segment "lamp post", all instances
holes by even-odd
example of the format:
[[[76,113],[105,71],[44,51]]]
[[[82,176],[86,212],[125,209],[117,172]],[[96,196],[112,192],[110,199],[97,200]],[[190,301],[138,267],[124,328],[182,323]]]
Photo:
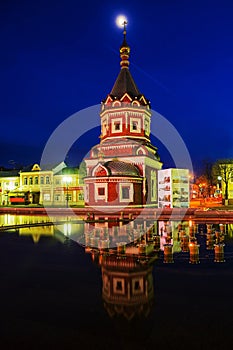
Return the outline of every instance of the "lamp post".
[[[72,177],[70,176],[64,176],[63,179],[63,181],[66,185],[66,207],[68,207],[69,198],[68,195],[68,191],[69,185],[72,181]]]
[[[221,187],[221,183],[222,177],[220,176],[217,177],[218,182],[217,184],[219,191]]]

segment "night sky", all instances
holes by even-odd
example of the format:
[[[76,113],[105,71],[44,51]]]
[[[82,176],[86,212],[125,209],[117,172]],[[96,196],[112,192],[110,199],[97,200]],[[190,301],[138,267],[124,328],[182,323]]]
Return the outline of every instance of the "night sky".
[[[130,70],[139,89],[151,102],[152,108],[169,120],[178,131],[186,144],[194,164],[194,169],[198,169],[203,159],[233,158],[233,22],[233,2],[224,0],[218,1],[195,0],[119,1],[86,1],[60,0],[34,1],[0,0],[0,88],[1,144],[0,164],[5,166],[40,162],[41,153],[52,132],[68,117],[78,111],[101,102],[111,90],[120,69],[119,47],[122,41],[122,30],[116,26],[115,19],[118,14],[124,14],[128,17],[127,40],[131,48]],[[94,130],[79,142],[76,154],[67,158],[68,163],[78,162],[91,146],[99,142],[99,130]],[[165,167],[170,166],[169,157],[160,142],[152,141],[158,147]]]

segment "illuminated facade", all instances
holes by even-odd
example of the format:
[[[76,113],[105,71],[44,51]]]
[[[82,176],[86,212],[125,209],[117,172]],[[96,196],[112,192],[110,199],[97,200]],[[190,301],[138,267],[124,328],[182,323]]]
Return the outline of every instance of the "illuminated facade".
[[[42,170],[38,164],[34,164],[33,166],[29,166],[19,171],[0,171],[0,193],[1,205],[22,205],[26,204],[50,206],[66,206],[71,205],[84,206],[83,184],[80,181],[78,168],[67,168],[66,164],[63,162],[55,167],[48,167]]]
[[[10,191],[16,190],[19,186],[19,180],[20,182],[19,173],[17,170],[12,170],[10,171],[0,171],[0,204],[3,205],[8,205],[9,203],[9,195]]]
[[[233,205],[233,163],[223,163],[219,165],[219,175],[217,180],[218,182],[218,187],[221,186],[221,190],[225,205],[226,204]],[[227,198],[226,195],[226,191],[227,193]],[[227,184],[227,188],[226,190],[226,186]]]
[[[159,206],[161,208],[188,208],[190,201],[190,195],[189,174],[189,170],[187,169],[169,168],[171,169],[163,169],[158,171],[158,184]]]
[[[130,207],[151,206],[157,206],[157,172],[162,166],[156,147],[151,144],[150,137],[150,127],[151,119],[150,102],[139,91],[133,79],[129,70],[129,57],[130,49],[126,41],[126,31],[124,27],[124,37],[123,42],[120,48],[121,66],[120,72],[111,91],[103,101],[100,114],[101,124],[101,142],[91,149],[89,158],[85,159],[87,171],[87,176],[85,179],[85,205],[98,207],[100,209],[108,206],[119,208],[129,205]]]

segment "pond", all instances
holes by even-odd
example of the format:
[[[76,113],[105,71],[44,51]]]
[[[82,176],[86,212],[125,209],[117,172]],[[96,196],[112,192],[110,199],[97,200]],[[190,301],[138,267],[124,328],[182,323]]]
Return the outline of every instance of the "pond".
[[[211,228],[212,239],[217,240],[216,232],[220,232],[220,227],[201,225],[195,228],[195,243],[199,246],[197,262],[190,262],[190,249],[184,249],[183,238],[189,234],[190,223],[153,223],[153,228],[148,236],[141,236],[141,231],[151,227],[151,223],[135,227],[107,227],[105,222],[94,225],[70,222],[69,218],[60,218],[62,225],[25,228],[0,233],[1,311],[1,333],[0,344],[2,349],[15,349],[19,347],[35,349],[145,349],[159,348],[170,349],[228,349],[233,340],[232,330],[233,296],[233,238],[231,225],[224,225],[224,256],[221,263],[216,262],[215,249],[207,244],[207,230]],[[13,218],[1,217],[2,223],[30,223],[47,219],[29,216]],[[172,254],[166,264],[165,249],[166,244],[172,245]],[[159,246],[153,242],[151,251],[151,234],[160,238]],[[133,239],[128,245],[122,244],[129,236]],[[108,249],[103,249],[103,241],[108,242]],[[87,244],[91,238],[95,245]],[[169,241],[169,229],[172,233]],[[116,240],[120,233],[120,240]]]

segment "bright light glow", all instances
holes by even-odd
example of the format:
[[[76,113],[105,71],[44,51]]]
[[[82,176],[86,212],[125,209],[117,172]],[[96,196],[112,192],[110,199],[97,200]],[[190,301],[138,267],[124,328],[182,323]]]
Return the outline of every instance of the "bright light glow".
[[[10,191],[14,189],[15,187],[14,183],[13,183],[11,180],[7,186],[7,189]]]
[[[127,22],[127,20],[126,16],[122,15],[118,15],[116,19],[116,25],[120,28],[122,28],[124,24],[124,22]]]
[[[71,183],[72,181],[72,177],[70,176],[64,176],[63,178],[63,182],[67,184]]]
[[[221,178],[223,177],[219,176],[216,178],[220,181],[223,179]]]

